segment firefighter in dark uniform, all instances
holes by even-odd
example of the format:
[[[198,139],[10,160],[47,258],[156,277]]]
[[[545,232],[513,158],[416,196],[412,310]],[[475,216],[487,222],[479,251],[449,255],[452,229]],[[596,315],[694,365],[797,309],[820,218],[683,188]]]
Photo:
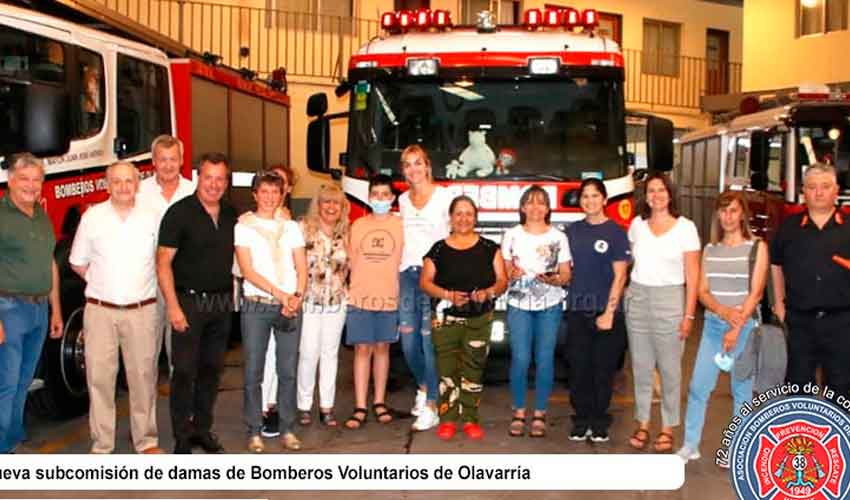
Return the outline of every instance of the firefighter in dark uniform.
[[[846,397],[850,388],[850,219],[836,208],[839,189],[835,167],[817,163],[805,170],[803,185],[807,211],[787,218],[780,227],[770,247],[775,304],[774,313],[789,327],[787,381],[802,386],[809,381],[814,382],[817,367],[821,366],[825,383],[835,390],[835,398],[842,394]]]

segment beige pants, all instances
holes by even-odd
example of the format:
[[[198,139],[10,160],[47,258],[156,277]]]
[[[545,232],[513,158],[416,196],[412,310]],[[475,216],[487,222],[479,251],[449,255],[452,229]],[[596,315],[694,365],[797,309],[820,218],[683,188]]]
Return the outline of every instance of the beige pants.
[[[158,437],[156,419],[156,387],[157,379],[153,359],[157,351],[156,344],[155,324],[157,315],[156,304],[150,304],[139,309],[121,310],[91,304],[87,304],[84,311],[85,351],[86,374],[90,400],[90,429],[92,441],[92,453],[110,453],[114,450],[116,419],[115,397],[116,381],[119,365],[119,348],[122,355],[129,391],[131,433],[135,450],[139,452],[158,445]]]
[[[172,348],[171,344],[172,328],[168,316],[164,298],[161,293],[161,291],[157,286],[157,297],[155,326],[156,342],[156,352],[153,359],[155,372],[153,372],[158,374],[159,366],[159,362],[163,341],[165,345],[169,370],[169,377],[173,370],[171,350]]]

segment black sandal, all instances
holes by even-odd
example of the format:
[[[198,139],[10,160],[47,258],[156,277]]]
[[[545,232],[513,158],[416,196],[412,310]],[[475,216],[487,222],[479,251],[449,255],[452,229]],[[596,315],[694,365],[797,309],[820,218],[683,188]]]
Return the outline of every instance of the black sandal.
[[[375,417],[378,422],[382,424],[390,424],[393,420],[393,416],[391,412],[388,408],[385,403],[376,403],[372,405],[372,410]],[[384,410],[379,412],[378,410]]]
[[[526,426],[525,424],[526,418],[524,417],[514,416],[511,421],[508,434],[512,437],[521,437],[524,435]],[[519,426],[514,424],[519,423]]]
[[[356,430],[362,428],[366,423],[368,412],[366,408],[355,408],[353,411],[351,416],[345,421],[345,425],[347,429]]]
[[[320,411],[319,413],[320,421],[324,426],[329,427],[337,427],[338,423],[332,410],[327,412]]]
[[[530,428],[529,436],[535,438],[540,438],[545,437],[546,433],[546,414],[542,415],[534,415],[532,418],[532,422]],[[543,424],[535,426],[535,422],[539,422]]]
[[[299,416],[299,424],[302,426],[310,426],[312,422],[312,418],[311,413],[310,411],[300,411],[298,412]]]

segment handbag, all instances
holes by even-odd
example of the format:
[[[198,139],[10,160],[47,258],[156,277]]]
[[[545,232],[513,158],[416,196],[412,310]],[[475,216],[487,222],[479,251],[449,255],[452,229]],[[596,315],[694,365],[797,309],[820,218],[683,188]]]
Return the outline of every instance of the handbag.
[[[787,343],[784,325],[778,325],[762,322],[760,303],[753,313],[753,319],[757,322],[750,334],[746,345],[736,360],[733,370],[733,374],[739,381],[752,377],[754,394],[760,393],[774,386],[781,384],[784,380],[787,367]],[[755,240],[749,255],[749,265],[750,285],[752,286],[756,257],[761,240]]]

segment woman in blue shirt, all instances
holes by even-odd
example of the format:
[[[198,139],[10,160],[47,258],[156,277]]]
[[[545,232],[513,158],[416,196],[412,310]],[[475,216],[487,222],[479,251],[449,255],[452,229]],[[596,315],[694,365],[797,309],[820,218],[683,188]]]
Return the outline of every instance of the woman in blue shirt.
[[[627,236],[624,230],[604,214],[607,198],[606,188],[600,179],[584,179],[580,187],[580,206],[586,215],[585,219],[568,226],[567,233],[573,260],[572,281],[569,294],[567,350],[569,363],[570,398],[575,411],[574,425],[569,437],[572,441],[585,441],[588,437],[595,442],[609,441],[610,417],[607,413],[612,393],[612,379],[626,343],[625,321],[621,301],[631,254]]]

